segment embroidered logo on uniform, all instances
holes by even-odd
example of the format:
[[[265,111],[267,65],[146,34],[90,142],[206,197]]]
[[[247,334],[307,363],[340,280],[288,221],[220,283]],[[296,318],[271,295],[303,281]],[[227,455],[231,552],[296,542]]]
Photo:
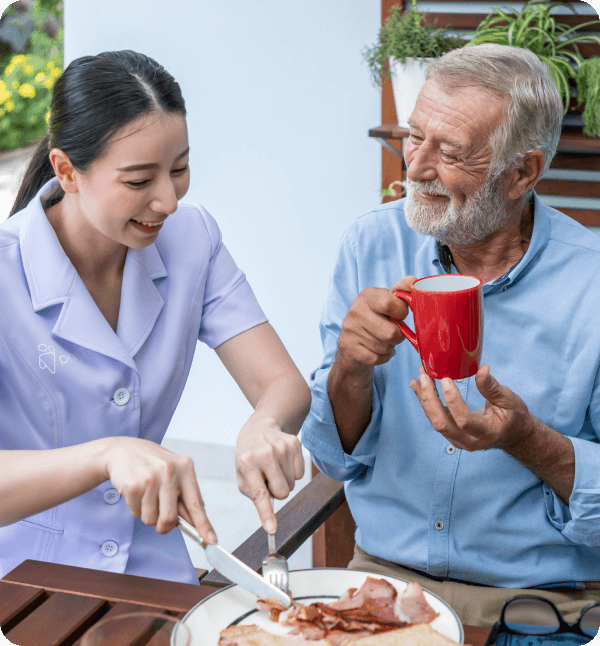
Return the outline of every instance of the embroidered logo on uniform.
[[[38,350],[42,353],[39,357],[39,365],[40,369],[48,369],[53,374],[55,373],[56,365],[56,361],[55,350],[54,346],[48,346],[44,344],[38,345]]]

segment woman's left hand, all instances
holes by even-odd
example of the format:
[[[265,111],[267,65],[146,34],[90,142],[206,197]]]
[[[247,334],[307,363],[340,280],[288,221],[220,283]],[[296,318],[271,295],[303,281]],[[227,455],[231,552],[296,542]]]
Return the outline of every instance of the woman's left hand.
[[[283,432],[275,419],[266,417],[259,418],[253,415],[242,428],[237,439],[235,462],[239,490],[253,501],[259,514],[263,528],[269,533],[274,533],[276,529],[276,519],[270,503],[271,494],[278,499],[285,499],[294,488],[295,481],[303,477],[305,469],[300,440],[295,435]]]

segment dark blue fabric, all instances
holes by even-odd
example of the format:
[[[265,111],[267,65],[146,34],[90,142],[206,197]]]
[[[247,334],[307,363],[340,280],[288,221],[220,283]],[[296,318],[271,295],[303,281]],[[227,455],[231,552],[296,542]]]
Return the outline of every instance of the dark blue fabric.
[[[593,637],[585,637],[571,633],[531,636],[502,633],[496,640],[496,646],[580,646],[588,644],[592,641]]]

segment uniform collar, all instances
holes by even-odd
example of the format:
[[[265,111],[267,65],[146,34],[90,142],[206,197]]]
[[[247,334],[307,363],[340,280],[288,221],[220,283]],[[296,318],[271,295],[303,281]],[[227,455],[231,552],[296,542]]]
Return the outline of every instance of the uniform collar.
[[[507,286],[515,282],[525,275],[532,267],[534,263],[545,247],[548,241],[550,225],[548,216],[542,203],[534,191],[533,196],[532,210],[534,215],[534,222],[531,239],[526,252],[520,260],[502,276],[484,285],[484,294],[500,286]],[[451,264],[451,257],[447,247],[434,238],[431,238],[431,261],[438,273],[456,273],[456,268]]]
[[[133,358],[152,330],[164,302],[154,283],[156,279],[167,278],[167,271],[155,244],[143,249],[129,249],[124,270],[118,326],[116,335],[101,313],[62,247],[42,208],[42,199],[58,186],[58,180],[54,178],[41,188],[37,195],[24,210],[20,230],[20,249],[34,311],[38,313],[54,305],[62,304],[61,312],[53,330],[54,335],[115,359],[136,369]]]

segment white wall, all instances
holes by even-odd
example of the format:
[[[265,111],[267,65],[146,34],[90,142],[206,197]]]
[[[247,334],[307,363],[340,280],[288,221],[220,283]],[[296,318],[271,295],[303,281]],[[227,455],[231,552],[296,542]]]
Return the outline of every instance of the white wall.
[[[65,64],[82,55],[129,48],[148,54],[165,66],[180,83],[187,104],[191,151],[192,183],[185,200],[202,203],[220,223],[226,245],[247,274],[261,305],[306,379],[322,358],[318,324],[340,235],[353,219],[379,203],[380,147],[366,132],[380,122],[380,94],[370,84],[368,69],[359,51],[375,40],[380,22],[380,0],[261,0],[225,2],[199,0],[65,0]],[[239,429],[252,410],[212,351],[199,344],[187,386],[166,437],[233,445]]]

